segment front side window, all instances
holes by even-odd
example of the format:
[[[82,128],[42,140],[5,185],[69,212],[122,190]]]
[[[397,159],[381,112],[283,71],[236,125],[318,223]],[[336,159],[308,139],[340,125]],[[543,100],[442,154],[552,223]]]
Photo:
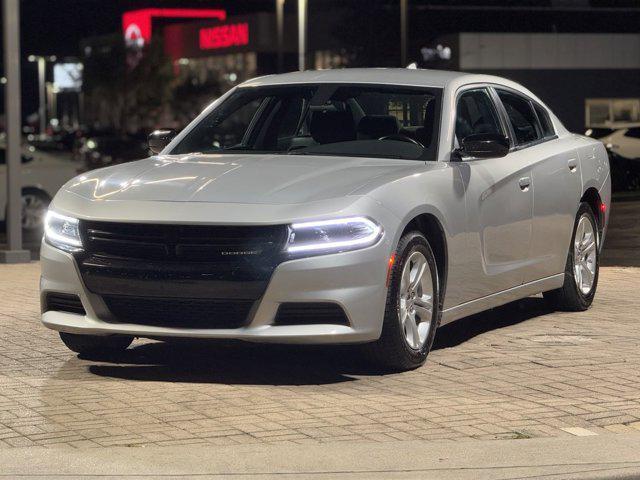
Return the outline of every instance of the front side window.
[[[421,89],[393,86],[327,84],[297,85],[248,88],[240,88],[194,127],[170,153],[176,154],[195,153],[258,153],[314,155],[362,156],[435,160],[441,91],[437,89]]]
[[[518,95],[508,92],[502,90],[498,90],[498,95],[503,104],[513,129],[517,146],[527,144],[538,140],[542,138],[542,130],[530,101]]]
[[[503,134],[498,115],[492,100],[486,89],[479,89],[463,93],[458,100],[456,112],[456,136],[459,144],[469,135],[485,133],[498,134]]]

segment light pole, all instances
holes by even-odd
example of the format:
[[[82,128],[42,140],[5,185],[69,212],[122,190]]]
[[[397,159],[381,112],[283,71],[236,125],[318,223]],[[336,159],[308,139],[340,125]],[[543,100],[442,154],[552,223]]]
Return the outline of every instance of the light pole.
[[[283,53],[284,45],[284,6],[285,0],[276,0],[276,9],[277,31],[277,72],[282,74],[284,67]]]
[[[7,233],[7,250],[0,251],[0,263],[21,263],[30,261],[30,251],[22,250],[21,197],[21,109],[19,24],[20,26],[19,0],[3,0],[4,60],[4,67],[6,80],[5,101],[5,117],[6,149],[5,154],[7,190],[7,213],[5,222]]]
[[[408,33],[408,0],[400,0],[400,14],[401,46],[401,67],[407,67],[407,45],[408,41],[407,37]]]
[[[307,0],[298,0],[298,54],[299,70],[303,72],[306,68],[306,44],[307,22]]]
[[[56,62],[56,56],[49,56],[29,55],[28,60],[30,62],[37,62],[38,74],[39,102],[38,114],[39,118],[39,133],[41,137],[45,134],[47,124],[46,99],[46,61]]]

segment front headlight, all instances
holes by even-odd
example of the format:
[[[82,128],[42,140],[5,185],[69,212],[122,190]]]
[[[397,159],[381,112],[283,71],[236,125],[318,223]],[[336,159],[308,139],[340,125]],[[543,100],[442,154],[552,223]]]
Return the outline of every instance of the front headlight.
[[[383,230],[381,226],[369,218],[361,217],[352,217],[331,220],[297,223],[290,225],[290,232],[286,250],[291,254],[305,254],[334,253],[363,248],[373,245],[382,237]]]
[[[45,226],[44,230],[45,236],[45,240],[51,245],[62,250],[73,253],[81,251],[83,246],[79,231],[79,220],[74,218],[59,214],[49,209],[45,218]]]

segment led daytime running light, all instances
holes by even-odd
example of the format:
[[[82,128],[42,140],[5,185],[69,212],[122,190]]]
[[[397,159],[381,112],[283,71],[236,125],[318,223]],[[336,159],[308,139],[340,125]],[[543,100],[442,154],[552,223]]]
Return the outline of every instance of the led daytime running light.
[[[350,217],[346,218],[318,221],[295,223],[290,226],[292,233],[290,237],[290,243],[287,247],[288,253],[299,253],[336,251],[337,252],[359,248],[363,248],[375,244],[382,234],[382,227],[373,221],[365,217]],[[295,244],[295,232],[317,228],[349,225],[350,224],[358,224],[367,227],[370,233],[363,237],[359,238],[339,240],[298,245]]]

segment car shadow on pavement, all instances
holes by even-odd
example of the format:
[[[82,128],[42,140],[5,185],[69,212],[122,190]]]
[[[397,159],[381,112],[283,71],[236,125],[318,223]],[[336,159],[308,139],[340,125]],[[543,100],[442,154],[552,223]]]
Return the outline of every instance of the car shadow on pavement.
[[[545,315],[554,312],[547,302],[540,296],[522,299],[475,315],[466,317],[440,327],[437,331],[432,350],[454,347],[484,333],[517,324],[539,316]]]
[[[356,346],[309,346],[254,344],[243,342],[197,341],[193,340],[175,341],[166,342],[153,342],[135,345],[124,352],[108,357],[80,357],[80,359],[93,362],[88,368],[90,373],[98,376],[143,381],[256,385],[320,385],[354,381],[363,376],[383,375],[395,373],[372,365],[366,361]],[[537,316],[552,312],[542,298],[527,298],[480,314],[465,318],[444,326],[438,330],[433,349],[443,349],[457,346],[474,337],[490,331],[517,324]]]
[[[110,358],[99,358],[79,357],[83,359],[101,362],[89,366],[89,372],[95,375],[142,381],[155,381],[257,385],[309,385],[332,384],[357,380],[353,375],[372,375],[386,373],[365,364],[353,347],[339,346],[312,346],[264,345],[238,342],[202,341],[179,341],[147,343],[135,346]]]

